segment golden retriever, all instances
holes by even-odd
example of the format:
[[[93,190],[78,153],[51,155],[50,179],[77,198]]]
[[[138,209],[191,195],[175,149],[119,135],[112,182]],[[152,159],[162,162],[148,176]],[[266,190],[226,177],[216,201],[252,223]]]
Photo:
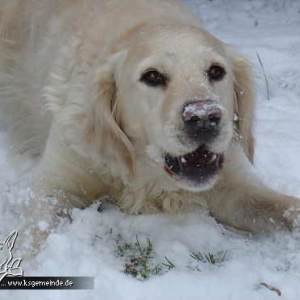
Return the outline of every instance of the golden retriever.
[[[252,132],[254,93],[251,71],[248,61],[238,54],[233,49],[205,31],[195,16],[178,1],[172,0],[0,0],[0,61],[1,73],[0,82],[1,110],[7,123],[13,161],[17,166],[30,162],[33,175],[33,186],[36,196],[26,211],[33,225],[44,219],[49,226],[38,226],[38,231],[46,231],[53,226],[56,215],[61,209],[75,207],[84,208],[103,195],[108,195],[123,210],[130,213],[182,212],[200,206],[208,210],[218,221],[233,227],[254,232],[265,232],[277,228],[293,228],[300,205],[299,199],[282,195],[263,186],[254,174],[252,167],[254,141]],[[43,198],[57,200],[47,201]]]

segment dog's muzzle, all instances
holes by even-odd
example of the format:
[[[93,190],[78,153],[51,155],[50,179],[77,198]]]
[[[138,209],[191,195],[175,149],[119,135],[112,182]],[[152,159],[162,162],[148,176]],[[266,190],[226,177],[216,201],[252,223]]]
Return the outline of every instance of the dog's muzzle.
[[[182,114],[182,118],[184,125],[184,131],[188,138],[186,140],[199,145],[195,151],[179,156],[173,156],[168,153],[164,155],[165,169],[169,175],[178,179],[183,179],[194,182],[197,185],[206,182],[211,178],[217,174],[222,167],[224,162],[224,157],[223,153],[214,153],[209,150],[209,144],[215,140],[221,132],[219,127],[222,116],[222,107],[215,102],[210,100],[206,100],[204,101],[196,101],[188,103],[183,107]]]

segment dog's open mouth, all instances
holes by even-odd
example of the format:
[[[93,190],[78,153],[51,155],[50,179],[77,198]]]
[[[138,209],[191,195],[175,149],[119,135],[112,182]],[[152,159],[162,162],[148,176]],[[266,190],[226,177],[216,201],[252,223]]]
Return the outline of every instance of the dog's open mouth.
[[[213,153],[208,150],[204,144],[199,147],[195,151],[182,156],[174,157],[168,154],[164,156],[165,165],[165,169],[171,176],[175,176],[179,179],[181,178],[190,180],[196,182],[202,182],[208,179],[214,175],[222,168],[224,161],[224,154],[219,154]]]

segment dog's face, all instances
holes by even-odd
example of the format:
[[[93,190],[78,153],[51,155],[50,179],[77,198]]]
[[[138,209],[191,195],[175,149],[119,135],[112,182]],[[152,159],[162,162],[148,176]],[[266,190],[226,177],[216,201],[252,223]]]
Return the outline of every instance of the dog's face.
[[[119,147],[121,153],[131,144],[133,148],[129,149],[135,160],[143,159],[145,164],[149,163],[157,170],[158,174],[164,173],[167,181],[180,188],[197,191],[206,189],[214,185],[218,178],[225,159],[224,154],[232,139],[234,130],[234,113],[238,105],[239,98],[238,93],[243,94],[247,91],[237,91],[234,64],[231,54],[224,44],[199,28],[166,26],[149,29],[138,33],[131,41],[126,52],[118,62],[112,74],[114,89],[110,96],[114,99],[110,106],[113,110],[114,117],[118,126],[118,131],[114,134],[125,143],[125,147]],[[241,78],[245,72],[246,66],[244,62],[239,65]],[[125,134],[120,134],[119,129]]]

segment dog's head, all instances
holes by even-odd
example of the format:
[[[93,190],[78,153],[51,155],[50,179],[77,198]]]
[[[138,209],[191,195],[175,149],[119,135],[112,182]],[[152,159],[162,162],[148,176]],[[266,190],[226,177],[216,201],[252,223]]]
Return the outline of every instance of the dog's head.
[[[247,156],[252,160],[253,150],[251,122],[253,95],[251,77],[247,61],[221,42],[203,30],[187,26],[180,27],[168,26],[161,26],[141,30],[133,35],[124,47],[99,68],[95,77],[93,97],[89,119],[86,126],[85,135],[89,143],[108,163],[112,162],[133,171],[136,162],[149,165],[175,187],[199,191],[213,186],[216,182],[226,158],[224,154],[235,134],[239,135]]]

